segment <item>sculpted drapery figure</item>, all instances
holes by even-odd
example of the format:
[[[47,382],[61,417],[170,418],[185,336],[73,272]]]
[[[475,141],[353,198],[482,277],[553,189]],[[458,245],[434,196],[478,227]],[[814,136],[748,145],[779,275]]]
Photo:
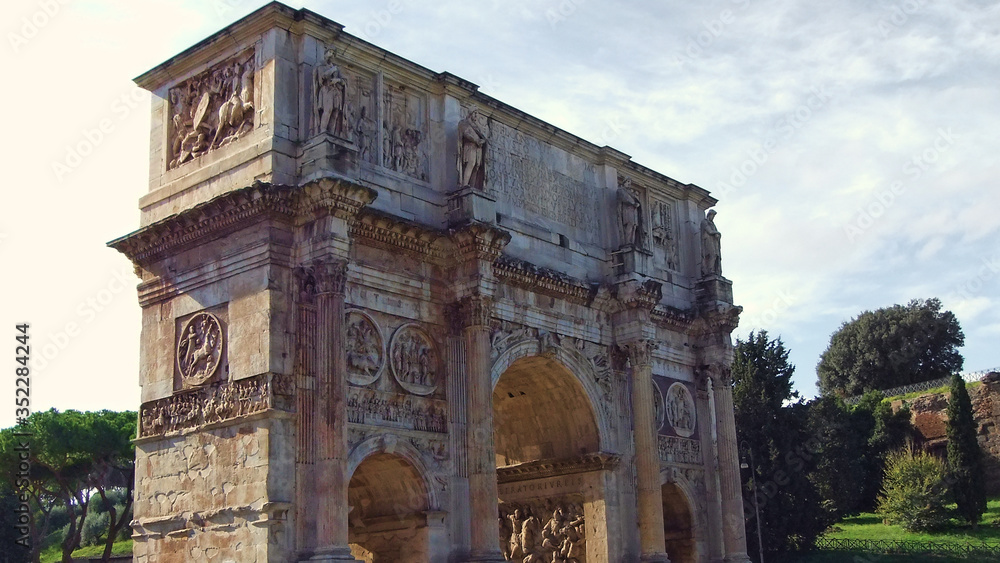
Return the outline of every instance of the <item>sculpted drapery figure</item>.
[[[641,203],[637,193],[631,187],[631,181],[627,180],[618,188],[618,194],[619,212],[622,231],[622,245],[641,247],[640,232],[639,228],[641,212]]]
[[[468,115],[458,124],[459,144],[459,159],[460,187],[468,186],[479,189],[485,189],[484,159],[485,147],[489,131],[478,109],[472,109]]]
[[[701,225],[702,254],[703,256],[701,272],[703,276],[714,275],[721,275],[722,271],[721,264],[721,235],[714,222],[714,218],[717,214],[715,210],[710,210]]]
[[[347,82],[335,61],[335,51],[331,49],[325,53],[324,63],[316,67],[314,74],[314,90],[315,94],[314,117],[315,134],[329,133],[342,138],[347,130],[345,115],[346,90]]]

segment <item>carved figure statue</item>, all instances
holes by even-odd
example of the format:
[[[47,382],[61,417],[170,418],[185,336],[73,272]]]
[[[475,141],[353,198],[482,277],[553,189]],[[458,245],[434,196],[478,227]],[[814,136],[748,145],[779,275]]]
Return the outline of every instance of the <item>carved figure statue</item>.
[[[701,224],[702,256],[703,257],[701,271],[703,276],[716,275],[721,275],[722,271],[721,262],[721,235],[714,222],[714,218],[718,212],[710,209]]]
[[[484,159],[485,149],[489,131],[476,107],[458,124],[459,146],[459,159],[460,187],[468,186],[479,189],[485,189]]]
[[[683,437],[688,437],[692,435],[694,431],[695,421],[694,404],[690,392],[681,383],[674,383],[669,389],[667,393],[666,404],[666,416],[668,421],[675,431]]]
[[[316,134],[329,133],[342,138],[347,130],[345,116],[346,90],[347,82],[335,61],[335,50],[329,49],[324,56],[324,63],[316,67],[314,71],[314,95],[315,93],[313,120]]]
[[[553,505],[552,501],[534,501],[526,506],[515,506],[501,509],[501,543],[503,554],[506,560],[522,563],[586,563],[585,538],[586,530],[582,507],[576,503],[558,503]],[[552,516],[542,523],[534,514],[552,509]],[[504,525],[504,518],[509,522],[509,526]]]
[[[359,156],[361,160],[368,161],[372,158],[374,149],[373,145],[374,137],[368,132],[373,123],[367,116],[367,108],[362,105],[360,109],[360,113],[354,125],[354,131],[355,141],[359,149]]]
[[[622,244],[628,246],[641,247],[640,232],[641,203],[637,193],[630,186],[630,182],[625,185],[618,188],[618,194],[619,212],[622,231]]]

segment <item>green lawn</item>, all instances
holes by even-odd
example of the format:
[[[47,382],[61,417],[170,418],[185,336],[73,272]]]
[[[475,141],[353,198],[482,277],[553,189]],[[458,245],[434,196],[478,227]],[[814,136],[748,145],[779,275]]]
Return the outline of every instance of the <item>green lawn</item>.
[[[43,550],[40,559],[40,563],[57,563],[61,561],[62,555],[61,546],[57,545],[53,545]],[[104,551],[104,545],[98,546],[89,546],[78,549],[73,552],[73,558],[94,557],[100,557]],[[129,539],[123,541],[119,541],[114,544],[112,554],[115,555],[128,555],[132,554],[133,540]]]
[[[996,563],[995,559],[921,556],[915,555],[889,555],[869,554],[857,552],[814,552],[806,554],[794,554],[766,561],[770,563]]]
[[[962,544],[970,542],[983,542],[1000,543],[1000,498],[988,501],[988,510],[977,530],[973,530],[970,526],[953,519],[948,527],[938,532],[908,532],[898,525],[883,525],[881,516],[869,513],[847,518],[835,525],[827,532],[826,537],[842,539],[870,539],[928,541]]]

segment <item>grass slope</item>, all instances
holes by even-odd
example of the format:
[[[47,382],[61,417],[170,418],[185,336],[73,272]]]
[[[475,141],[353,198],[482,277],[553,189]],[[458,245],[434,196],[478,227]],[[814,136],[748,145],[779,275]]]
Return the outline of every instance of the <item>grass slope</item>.
[[[53,545],[43,550],[40,559],[40,563],[60,563],[62,556],[61,546],[57,545]],[[72,554],[74,558],[95,557],[99,557],[103,555],[104,549],[104,544],[97,546],[88,546],[75,550]],[[117,542],[113,546],[112,555],[132,555],[133,540],[129,539]]]
[[[881,515],[866,513],[844,519],[833,527],[826,533],[824,537],[844,539],[895,540],[928,541],[955,544],[965,544],[971,542],[983,542],[1000,543],[1000,526],[992,525],[993,522],[1000,522],[1000,498],[988,501],[987,510],[979,527],[975,530],[970,526],[953,519],[945,529],[937,532],[909,532],[897,525],[883,525]]]

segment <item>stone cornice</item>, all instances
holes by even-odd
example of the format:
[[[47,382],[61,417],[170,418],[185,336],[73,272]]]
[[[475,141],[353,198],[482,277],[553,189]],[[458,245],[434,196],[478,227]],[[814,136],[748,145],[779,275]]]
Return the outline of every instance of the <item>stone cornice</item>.
[[[694,316],[692,313],[669,307],[658,305],[651,312],[651,319],[656,326],[681,332],[685,332],[690,329],[694,320]]]
[[[481,260],[493,263],[500,255],[502,250],[511,239],[511,234],[506,230],[484,223],[471,223],[460,228],[451,230],[450,235],[458,251],[459,259],[463,261]]]
[[[136,264],[145,264],[212,239],[224,236],[258,221],[264,216],[290,222],[295,215],[294,188],[289,186],[279,186],[258,182],[251,186],[226,193],[185,211],[171,216],[108,243],[110,247],[124,254]]]
[[[257,182],[250,186],[231,191],[108,243],[113,248],[124,254],[136,264],[147,264],[206,241],[221,237],[258,222],[263,218],[273,218],[291,224],[297,217],[326,212],[351,220],[362,207],[375,200],[376,192],[370,188],[335,179],[324,178],[298,187]]]
[[[559,298],[575,303],[586,305],[591,301],[594,292],[589,285],[584,282],[555,271],[536,266],[528,262],[505,256],[500,256],[493,265],[494,274],[499,281],[508,285]]]
[[[662,298],[662,284],[651,279],[648,279],[641,282],[634,280],[628,282],[617,286],[616,296],[618,301],[624,309],[643,309],[651,311],[658,305]]]
[[[605,453],[589,453],[576,458],[533,461],[511,466],[497,468],[497,479],[500,484],[580,473],[615,469],[620,461],[620,455]]]
[[[303,215],[312,212],[327,212],[333,215],[344,219],[353,220],[361,209],[375,200],[378,192],[371,188],[351,183],[345,180],[330,178],[322,178],[305,184],[296,195],[296,211]]]
[[[707,308],[699,312],[698,316],[693,321],[689,332],[694,336],[699,337],[714,334],[724,334],[729,335],[738,327],[739,321],[739,317],[743,309],[741,306],[736,306],[725,304],[719,304],[711,308]]]
[[[358,216],[351,228],[352,238],[362,244],[398,250],[422,258],[427,258],[442,264],[445,258],[445,251],[437,242],[446,236],[443,232],[435,230],[395,217],[374,209],[365,209]]]

